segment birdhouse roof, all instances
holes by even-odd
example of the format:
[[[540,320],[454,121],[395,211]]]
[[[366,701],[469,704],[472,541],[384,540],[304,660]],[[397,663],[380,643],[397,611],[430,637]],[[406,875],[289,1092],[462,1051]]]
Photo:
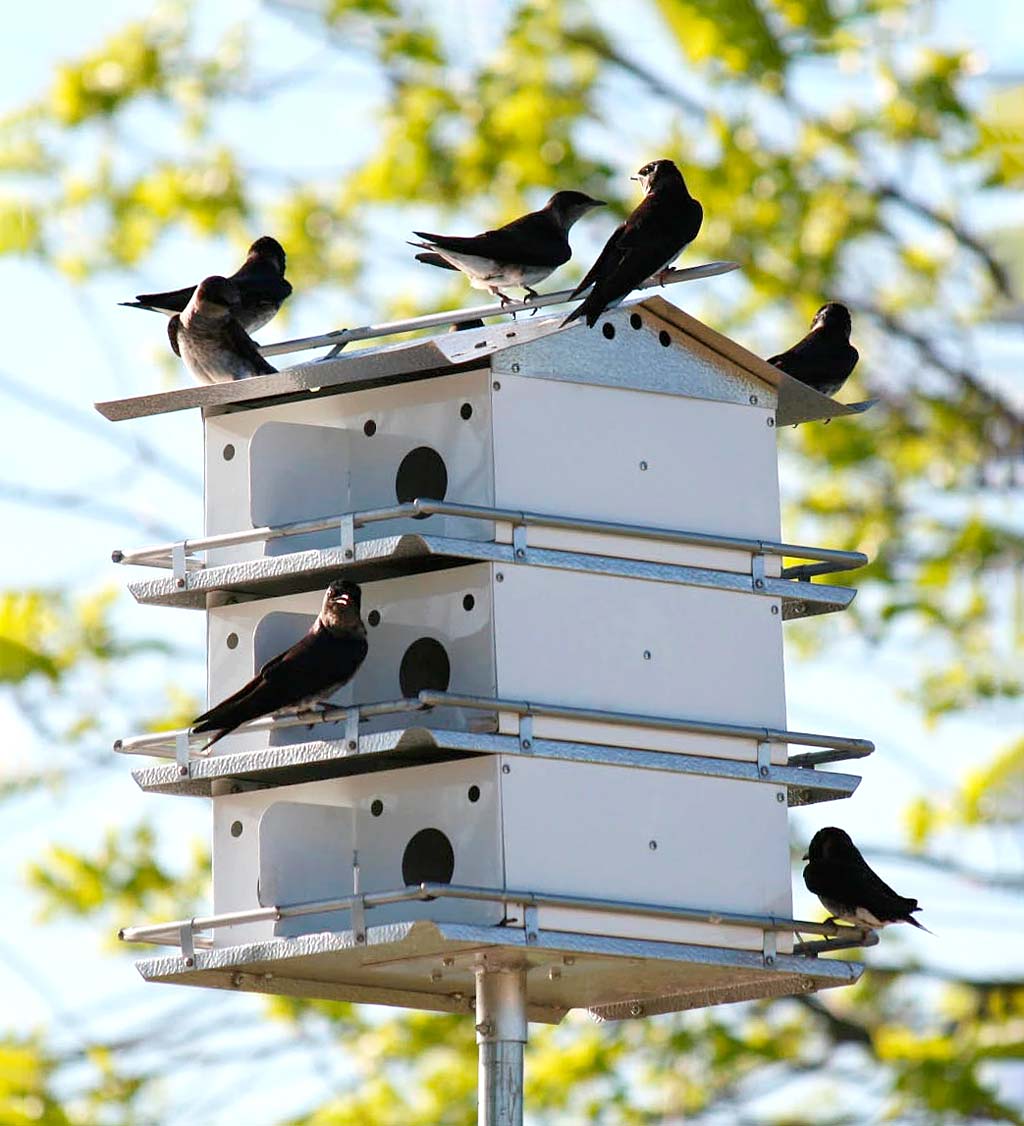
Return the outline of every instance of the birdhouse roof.
[[[860,412],[865,405],[843,405],[799,382],[656,294],[612,309],[592,330],[579,323],[561,328],[561,315],[531,318],[363,348],[334,357],[300,363],[274,374],[230,382],[195,386],[97,403],[97,410],[112,422],[199,407],[209,414],[238,410],[282,401],[331,395],[490,366],[492,371],[722,401],[776,407],[776,423],[786,425]]]

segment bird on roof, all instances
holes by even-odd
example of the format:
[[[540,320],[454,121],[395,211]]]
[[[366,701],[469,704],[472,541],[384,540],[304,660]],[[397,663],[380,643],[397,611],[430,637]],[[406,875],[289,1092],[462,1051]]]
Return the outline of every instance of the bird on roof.
[[[523,216],[501,227],[470,237],[451,236],[419,231],[414,232],[423,242],[409,242],[427,252],[415,255],[419,262],[464,273],[474,288],[488,291],[499,298],[503,306],[513,301],[503,290],[508,287],[522,287],[530,298],[538,296],[533,287],[570,259],[572,253],[568,238],[569,229],[588,211],[605,203],[579,191],[559,191],[552,195],[542,209]]]
[[[267,662],[251,680],[238,691],[194,720],[190,730],[193,734],[215,733],[203,752],[208,751],[216,742],[246,722],[283,709],[301,707],[327,698],[351,680],[365,659],[368,649],[365,626],[361,619],[361,590],[355,583],[338,579],[327,588],[319,613],[307,633],[291,647]]]
[[[858,362],[859,353],[850,343],[852,324],[851,316],[846,306],[837,302],[829,302],[821,307],[815,315],[808,333],[797,343],[784,353],[769,358],[768,362],[824,395],[833,396],[840,390]]]
[[[240,298],[236,319],[247,333],[253,333],[270,321],[282,304],[292,292],[292,286],[284,277],[286,266],[285,251],[277,240],[269,236],[263,236],[251,244],[244,263],[229,279],[237,285]],[[170,315],[183,312],[195,291],[195,285],[168,292],[137,295],[135,301],[119,303],[125,306],[139,308]]]
[[[224,382],[273,373],[277,370],[265,360],[236,317],[240,304],[240,296],[235,281],[213,275],[200,282],[182,313],[173,315],[166,326],[172,350],[181,358],[198,381],[202,383]]]
[[[903,922],[932,933],[911,915],[921,910],[916,899],[900,896],[872,870],[846,832],[836,827],[828,827],[819,830],[814,836],[803,859],[809,861],[803,871],[804,882],[809,891],[817,895],[831,917],[829,921],[840,919],[858,925],[878,929],[894,923]]]
[[[664,274],[687,245],[698,235],[703,219],[703,210],[700,203],[690,195],[683,177],[673,160],[661,159],[646,163],[633,178],[640,181],[646,196],[626,220],[615,230],[591,268],[572,294],[573,299],[591,288],[587,298],[562,321],[563,327],[584,316],[588,326],[593,327],[602,312],[618,304],[633,290],[653,276]]]

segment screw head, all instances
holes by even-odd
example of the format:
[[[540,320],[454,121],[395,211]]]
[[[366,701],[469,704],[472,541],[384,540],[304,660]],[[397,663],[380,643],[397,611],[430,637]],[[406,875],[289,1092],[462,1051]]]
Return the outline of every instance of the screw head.
[[[513,373],[517,373],[520,371],[520,367],[519,363],[513,363],[511,366],[511,370]]]
[[[643,1016],[645,1011],[644,1005],[634,1001],[629,1008],[629,1015],[635,1018]]]
[[[185,964],[188,968],[194,966],[195,962],[194,957],[185,957]]]
[[[492,384],[492,389],[495,391],[500,391],[501,385],[499,381],[494,381]]]
[[[762,765],[759,769],[759,773],[761,777],[768,777],[769,773],[769,767],[766,765]]]
[[[765,585],[764,580],[759,578],[755,580],[754,584],[755,588],[759,589],[763,589]]]
[[[528,750],[532,747],[532,741],[529,739],[523,739],[521,742],[521,748]]]
[[[749,397],[749,401],[751,405],[757,405],[758,401],[758,398],[756,394],[751,394]]]
[[[517,558],[524,558],[526,554],[526,550],[522,548],[518,548],[514,551]]]
[[[648,661],[652,659],[652,654],[650,650],[643,650],[643,659]]]
[[[768,954],[770,955],[766,955],[764,960],[766,965],[771,966],[775,965],[775,956]]]
[[[785,793],[781,791],[776,793],[776,801],[779,803],[785,803],[787,799]]]
[[[365,944],[365,934],[361,933],[356,933],[355,940],[357,944]]]
[[[185,764],[178,767],[178,774],[183,777],[188,775],[188,768]]]
[[[185,588],[186,584],[186,580],[184,578],[180,578],[176,580],[176,586],[179,590]]]
[[[356,750],[358,746],[357,740],[348,740],[347,745],[347,749],[352,750]]]
[[[774,418],[769,417],[766,421],[767,426],[770,428],[774,428],[775,422]]]
[[[347,547],[344,552],[344,557],[347,559],[352,559],[354,554],[353,550]]]
[[[771,605],[771,611],[772,615],[779,615],[779,607],[776,605]]]
[[[645,460],[641,460],[639,463],[639,469],[642,471],[648,471],[648,462]]]
[[[503,764],[502,769],[502,773],[507,775],[511,773],[511,767],[507,764]]]
[[[236,972],[231,975],[231,985],[236,988],[239,988],[243,983],[243,974]]]
[[[500,583],[504,581],[504,575],[500,572],[496,572],[495,577],[495,582]]]
[[[652,851],[656,851],[658,847],[658,841],[653,839],[649,841],[648,847]]]

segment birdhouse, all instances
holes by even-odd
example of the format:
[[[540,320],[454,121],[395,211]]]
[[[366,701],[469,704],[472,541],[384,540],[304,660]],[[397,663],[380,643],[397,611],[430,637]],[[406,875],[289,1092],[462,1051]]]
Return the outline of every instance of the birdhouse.
[[[146,979],[468,1012],[480,965],[517,968],[530,1018],[553,1021],[577,1006],[611,1019],[848,984],[860,973],[855,963],[817,958],[821,942],[795,941],[795,934],[836,935],[837,927],[792,920],[788,807],[851,795],[858,777],[817,768],[871,752],[866,740],[787,729],[782,645],[787,621],[845,609],[855,592],[835,581],[811,581],[864,565],[863,555],[781,541],[776,429],[852,412],[789,377],[657,296],[608,311],[593,330],[545,316],[371,347],[261,377],[98,405],[110,420],[199,407],[205,427],[205,531],[186,541],[114,553],[119,562],[150,568],[129,586],[138,602],[206,612],[210,704],[228,697],[309,630],[328,582],[344,577],[360,584],[369,651],[357,674],[321,709],[264,718],[225,736],[206,755],[187,732],[124,738],[117,749],[159,760],[134,772],[144,791],[207,797],[213,824],[213,904],[207,917],[129,928],[124,937],[177,947],[139,965]]]

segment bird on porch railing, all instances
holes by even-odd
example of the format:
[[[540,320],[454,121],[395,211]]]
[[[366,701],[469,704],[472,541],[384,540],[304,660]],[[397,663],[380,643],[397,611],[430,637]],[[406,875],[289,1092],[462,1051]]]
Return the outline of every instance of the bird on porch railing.
[[[266,361],[237,319],[240,299],[236,283],[229,279],[213,276],[201,281],[182,313],[173,315],[168,323],[167,330],[172,350],[183,359],[190,371],[201,383],[227,382],[257,375],[275,373],[277,369]]]
[[[591,209],[604,206],[604,202],[577,191],[555,192],[542,209],[521,217],[499,228],[468,237],[450,236],[419,231],[413,232],[423,241],[409,244],[427,251],[415,256],[419,262],[465,273],[474,288],[486,290],[498,297],[503,306],[513,301],[502,289],[510,286],[523,287],[530,298],[537,296],[534,286],[545,279],[558,267],[569,261],[572,253],[567,235],[575,222]]]
[[[913,917],[912,913],[921,910],[916,899],[900,896],[871,869],[847,833],[839,828],[826,827],[815,834],[803,859],[809,861],[803,872],[806,888],[817,896],[831,915],[830,922],[839,919],[855,924],[878,929],[894,923],[904,922],[933,934]]]
[[[841,388],[858,362],[859,352],[849,343],[853,324],[847,306],[837,302],[831,302],[822,306],[815,315],[809,332],[797,343],[784,353],[771,357],[766,361],[826,396],[834,396]]]
[[[685,247],[695,239],[702,225],[703,211],[701,204],[690,195],[683,176],[672,160],[662,159],[645,164],[633,179],[639,180],[645,192],[645,198],[613,233],[591,268],[572,294],[573,299],[593,287],[584,301],[562,321],[564,327],[583,315],[591,328],[602,312],[618,304],[646,279],[666,272]]]
[[[204,754],[218,741],[244,723],[270,713],[323,701],[351,680],[365,659],[368,649],[365,626],[360,616],[361,592],[357,584],[337,579],[326,591],[319,614],[306,634],[287,650],[267,662],[253,678],[237,692],[195,719],[189,730],[195,734],[216,733],[204,749]]]
[[[245,262],[229,279],[236,284],[241,302],[235,317],[246,333],[253,333],[269,322],[292,292],[292,286],[284,277],[286,266],[285,252],[280,243],[270,236],[263,236],[250,245]],[[184,311],[197,288],[194,284],[175,291],[137,295],[135,301],[119,303],[125,306],[139,308],[171,315]]]

